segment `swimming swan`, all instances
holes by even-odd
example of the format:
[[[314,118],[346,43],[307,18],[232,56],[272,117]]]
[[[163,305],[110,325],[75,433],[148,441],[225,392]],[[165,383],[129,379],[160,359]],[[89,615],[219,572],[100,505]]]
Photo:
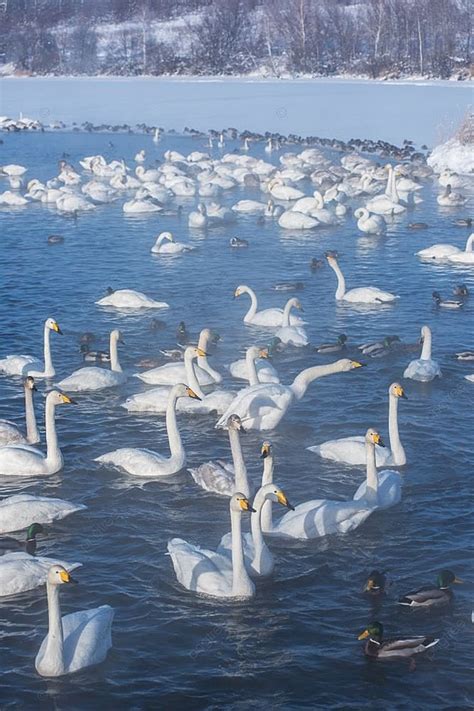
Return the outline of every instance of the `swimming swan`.
[[[241,599],[252,598],[255,594],[255,587],[246,570],[244,562],[241,528],[241,516],[243,512],[254,511],[246,497],[240,493],[234,493],[230,500],[230,509],[232,544],[232,559],[215,551],[203,549],[182,539],[174,538],[168,542],[168,551],[171,558],[178,582],[184,587],[199,594],[220,598]]]
[[[432,344],[432,334],[431,330],[428,326],[424,325],[421,330],[421,335],[422,351],[419,359],[412,360],[404,371],[403,377],[424,382],[428,382],[432,380],[436,377],[441,377],[441,370],[439,364],[431,358]]]
[[[46,580],[49,624],[48,633],[42,643],[35,660],[36,671],[43,677],[56,677],[63,676],[100,663],[106,658],[108,651],[112,647],[111,630],[114,613],[113,608],[108,605],[90,609],[77,611],[61,617],[59,594],[59,585],[76,582],[62,565],[55,564],[49,568]]]
[[[280,381],[278,374],[275,368],[268,362],[268,358],[274,348],[271,341],[267,349],[260,349],[257,357],[252,361],[256,370],[258,382],[263,383],[279,383]],[[251,380],[253,377],[253,367],[249,367],[247,359],[250,351],[246,350],[246,357],[233,362],[228,368],[231,375],[237,379],[245,380],[252,384]],[[279,343],[279,339],[275,339],[275,343]]]
[[[33,377],[29,376],[24,379],[23,385],[24,389],[26,425],[26,437],[15,424],[7,420],[0,420],[0,447],[13,444],[35,444],[39,442],[40,438],[37,426],[33,400],[33,392],[37,390]]]
[[[55,370],[52,361],[50,345],[50,332],[53,331],[62,335],[62,332],[57,322],[53,318],[48,318],[44,323],[44,365],[37,359],[31,356],[23,355],[10,355],[0,361],[0,373],[7,375],[30,375],[36,378],[52,378],[55,374]]]
[[[461,264],[474,265],[474,233],[472,233],[468,239],[466,245],[465,250],[457,253],[453,253],[447,257],[450,263]]]
[[[61,470],[63,466],[63,457],[58,445],[55,421],[55,407],[62,404],[74,404],[73,400],[65,394],[52,389],[47,395],[45,409],[46,444],[47,448],[46,456],[41,452],[33,448],[20,445],[13,445],[0,448],[0,475],[11,476],[36,476],[53,474]]]
[[[110,334],[110,369],[98,367],[85,367],[74,371],[71,375],[59,382],[56,386],[63,390],[74,392],[93,391],[97,391],[123,384],[128,379],[123,371],[118,359],[118,344],[123,342],[120,330],[114,329]]]
[[[70,563],[47,557],[36,556],[32,556],[25,552],[14,552],[0,556],[0,597],[20,594],[21,593],[32,590],[44,584],[46,580],[49,568],[55,563],[59,563],[65,568],[69,570],[74,570],[82,565],[79,563]]]
[[[324,376],[340,372],[346,372],[361,367],[361,363],[347,359],[342,359],[333,363],[321,366],[316,366],[305,369],[298,374],[290,386],[273,383],[263,383],[245,388],[238,393],[228,409],[217,422],[216,429],[224,426],[229,416],[234,413],[239,415],[246,429],[255,429],[261,431],[269,430],[276,427],[294,402],[303,398],[309,385],[315,380]]]
[[[356,288],[346,291],[345,280],[336,258],[328,253],[327,260],[329,265],[336,274],[338,282],[337,289],[335,295],[336,301],[344,301],[352,303],[378,304],[392,302],[398,298],[398,297],[391,293],[383,291],[376,287],[362,287]]]
[[[200,399],[198,395],[185,384],[179,383],[174,385],[169,393],[166,414],[166,426],[171,456],[167,458],[149,449],[127,448],[121,448],[97,457],[95,461],[113,465],[133,475],[147,477],[168,476],[176,473],[183,469],[186,464],[186,456],[177,424],[176,411],[176,404],[179,398],[189,398]]]
[[[239,285],[234,292],[234,298],[238,298],[244,294],[250,295],[251,303],[249,309],[243,319],[244,323],[270,328],[277,328],[283,325],[283,309],[277,308],[270,308],[257,312],[258,304],[256,294],[251,288],[245,285]],[[290,315],[290,325],[295,326],[299,326],[304,325],[304,321],[298,317]]]
[[[25,494],[17,494],[0,500],[0,534],[9,533],[27,528],[34,522],[48,524],[61,519],[75,512],[87,509],[85,505],[71,503],[63,499]]]
[[[423,249],[416,253],[417,256],[424,260],[441,260],[458,261],[458,256],[464,257],[467,254],[474,254],[472,251],[474,243],[474,234],[471,234],[467,240],[464,252],[458,247],[447,243],[434,244],[430,247]]]
[[[277,330],[275,334],[281,341],[284,345],[292,345],[298,347],[304,347],[309,343],[306,331],[302,326],[291,326],[290,323],[291,309],[296,308],[303,312],[303,308],[298,298],[291,298],[285,306],[283,314],[282,326]]]
[[[174,255],[195,249],[194,246],[189,245],[175,241],[172,232],[161,232],[158,236],[154,245],[151,249],[151,253],[162,255]]]
[[[168,363],[137,374],[135,376],[147,384],[156,385],[172,385],[179,382],[188,381],[188,376],[187,367],[185,362],[180,362],[176,363]],[[212,339],[212,333],[210,329],[203,329],[200,334],[197,350],[198,365],[194,365],[194,372],[198,380],[200,386],[210,386],[222,381],[220,374],[211,367],[207,359],[207,349]]]
[[[162,309],[169,308],[169,304],[165,302],[158,302],[145,295],[144,293],[129,289],[114,290],[108,287],[106,296],[95,302],[98,306],[105,306],[123,310],[130,309],[138,310],[151,308],[156,309]]]
[[[376,214],[370,215],[369,210],[363,207],[355,210],[354,212],[354,216],[357,220],[357,226],[359,230],[368,234],[382,235],[386,230],[386,223],[382,216]]]
[[[389,431],[390,449],[376,446],[376,463],[378,467],[386,465],[401,466],[406,465],[406,454],[400,440],[398,424],[398,403],[400,398],[407,399],[403,387],[397,382],[391,384],[388,391],[389,395]],[[318,454],[323,458],[355,466],[362,465],[366,462],[365,440],[364,436],[352,436],[324,442],[323,444],[309,447],[307,449]]]

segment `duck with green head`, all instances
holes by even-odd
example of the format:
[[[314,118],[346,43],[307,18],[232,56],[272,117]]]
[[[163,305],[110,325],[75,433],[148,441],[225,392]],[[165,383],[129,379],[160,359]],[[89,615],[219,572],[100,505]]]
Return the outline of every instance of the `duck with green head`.
[[[35,555],[37,546],[36,535],[44,532],[43,526],[38,523],[32,523],[28,528],[26,532],[26,541],[21,541],[13,537],[8,536],[0,538],[0,555],[4,555],[8,553],[19,552],[25,552],[33,556]]]
[[[358,640],[367,640],[364,647],[364,652],[367,657],[379,661],[393,661],[409,659],[415,655],[424,652],[438,643],[439,639],[433,637],[423,636],[417,637],[399,638],[385,641],[383,638],[384,630],[383,626],[380,622],[374,621],[358,636]]]
[[[425,586],[415,591],[407,593],[398,600],[399,604],[415,608],[419,608],[436,607],[446,605],[452,601],[453,593],[450,586],[453,584],[459,584],[463,582],[461,579],[457,578],[453,572],[449,570],[442,570],[437,577],[436,586]]]

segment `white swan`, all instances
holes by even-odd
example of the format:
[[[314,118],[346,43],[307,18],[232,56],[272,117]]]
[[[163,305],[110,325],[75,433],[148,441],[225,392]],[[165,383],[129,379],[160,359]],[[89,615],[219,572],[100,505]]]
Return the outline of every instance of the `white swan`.
[[[145,167],[141,165],[136,167],[135,172],[136,176],[143,182],[158,182],[161,177],[161,172],[157,169],[145,169]]]
[[[173,362],[162,365],[134,375],[144,382],[151,385],[172,385],[183,381],[187,382],[189,379],[189,367],[186,360],[192,360],[196,355],[193,349],[185,351],[184,358],[184,362]],[[214,385],[217,381],[209,372],[206,366],[210,367],[207,360],[207,353],[206,349],[211,339],[210,333],[210,329],[204,329],[200,335],[197,351],[198,365],[194,365],[194,371],[200,386],[207,386]],[[214,371],[220,379],[219,382],[223,379]]]
[[[421,330],[421,335],[422,351],[419,359],[412,360],[404,371],[403,377],[424,382],[428,382],[432,380],[436,377],[441,377],[441,370],[439,364],[431,358],[432,344],[432,333],[430,328],[425,324]]]
[[[4,205],[12,207],[22,207],[28,204],[28,200],[24,197],[8,190],[0,194],[0,206]]]
[[[87,367],[81,368],[75,371],[69,376],[57,383],[56,386],[63,390],[74,392],[93,391],[97,391],[123,384],[127,380],[127,376],[123,371],[119,362],[118,351],[118,343],[123,343],[120,330],[115,329],[110,332],[110,369],[98,367]]]
[[[62,332],[57,322],[53,318],[48,318],[44,323],[43,339],[44,345],[44,365],[37,359],[31,356],[23,355],[10,355],[0,361],[0,373],[7,375],[30,375],[36,378],[52,378],[55,374],[55,370],[52,361],[50,345],[50,332],[53,331],[62,335]]]
[[[283,229],[295,230],[293,229],[302,230],[309,230],[317,228],[320,223],[318,220],[311,216],[298,211],[288,210],[279,215],[278,224]]]
[[[86,509],[85,505],[72,503],[61,499],[27,494],[17,494],[0,500],[0,533],[3,534],[26,529],[33,523],[48,524],[61,519],[75,512]]]
[[[390,448],[376,446],[376,466],[390,465],[395,466],[402,466],[406,464],[406,454],[400,440],[398,422],[398,403],[400,398],[407,399],[403,387],[398,383],[392,383],[389,388],[389,434]],[[352,436],[324,442],[320,445],[311,446],[306,449],[318,454],[323,458],[355,466],[362,465],[366,462],[366,455],[365,438],[361,436]]]
[[[0,475],[27,476],[49,475],[57,472],[63,467],[63,457],[58,445],[55,421],[55,409],[58,404],[74,404],[73,400],[65,394],[52,389],[47,395],[45,409],[46,444],[47,448],[46,456],[41,452],[33,448],[20,445],[5,446],[0,448]]]
[[[351,289],[346,292],[345,280],[336,258],[328,253],[327,260],[329,265],[336,274],[338,282],[337,289],[335,295],[336,301],[344,301],[352,303],[379,304],[392,302],[399,297],[389,292],[383,291],[376,287],[360,287]]]
[[[464,251],[460,251],[456,253],[453,253],[448,256],[448,260],[450,263],[471,265],[474,264],[474,232],[469,237],[466,244]]]
[[[300,190],[297,189],[290,186],[285,185],[283,180],[279,178],[275,178],[269,182],[268,186],[268,190],[272,196],[278,199],[285,201],[291,201],[299,199],[304,197],[304,193]]]
[[[447,184],[443,193],[437,197],[437,203],[441,206],[461,206],[466,203],[466,199],[463,195],[459,193],[453,192],[451,184]]]
[[[134,310],[151,308],[156,309],[162,309],[169,308],[169,304],[157,301],[145,295],[144,293],[129,289],[112,290],[109,286],[107,291],[107,295],[95,302],[97,305],[111,307],[118,309],[132,309]]]
[[[131,200],[124,203],[122,209],[125,214],[143,214],[160,212],[164,209],[162,206],[155,203],[147,194],[143,194],[143,196],[139,196],[137,191],[137,196]]]
[[[253,369],[255,368],[258,383],[279,383],[280,381],[277,371],[268,361],[270,354],[270,346],[266,349],[258,349],[258,354],[254,357],[247,349],[245,358],[232,362],[228,368],[230,373],[234,378],[248,381],[251,384],[256,384],[251,381],[254,376]],[[251,358],[253,365],[249,366],[248,358]]]
[[[400,203],[396,187],[395,176],[393,166],[389,164],[386,166],[388,173],[387,185],[384,193],[375,196],[366,202],[366,208],[371,212],[381,215],[387,214],[390,215],[399,214],[406,211],[406,207]]]
[[[189,213],[188,220],[188,226],[194,228],[203,229],[207,227],[209,221],[208,219],[206,206],[202,203],[199,203],[196,210]]]
[[[276,427],[294,401],[302,399],[310,383],[321,377],[335,373],[350,371],[361,366],[360,362],[342,359],[327,365],[310,367],[300,372],[290,386],[272,383],[265,383],[247,387],[239,392],[228,409],[217,422],[216,428],[223,427],[231,413],[239,414],[246,429],[269,430]]]
[[[73,570],[80,567],[81,563],[70,563],[47,557],[32,556],[25,552],[13,552],[0,556],[0,597],[18,594],[35,589],[45,583],[49,569],[53,564],[58,563],[68,570]]]
[[[56,207],[60,212],[73,213],[81,211],[90,211],[96,209],[96,205],[90,202],[81,196],[68,193],[65,193],[56,200]]]
[[[421,250],[416,253],[416,255],[423,260],[446,260],[452,256],[461,253],[461,249],[454,245],[447,243],[437,243]],[[467,240],[465,248],[467,253],[471,248],[474,240],[474,236],[472,234]]]
[[[100,663],[105,659],[112,645],[111,632],[114,610],[108,605],[86,610],[77,611],[61,617],[59,597],[59,585],[75,582],[63,566],[55,564],[48,571],[46,582],[49,621],[48,632],[42,643],[35,660],[36,671],[43,677],[56,677],[63,676]]]
[[[267,204],[262,202],[247,199],[245,200],[241,200],[234,204],[231,209],[236,212],[247,214],[259,213],[263,213],[267,208]]]
[[[285,306],[283,314],[282,326],[275,333],[276,337],[280,339],[282,343],[286,345],[288,344],[298,347],[305,347],[309,342],[306,330],[301,326],[291,326],[290,321],[291,309],[295,308],[303,311],[300,301],[296,298],[291,298]]]
[[[378,507],[378,493],[379,483],[375,461],[375,444],[383,444],[379,433],[371,428],[366,432],[365,441],[367,462],[365,498],[360,498],[346,501],[326,500],[311,500],[296,506],[294,510],[287,513],[266,534],[278,537],[309,540],[336,533],[347,533],[359,527]]]
[[[151,253],[162,255],[175,255],[186,251],[190,251],[194,249],[194,246],[189,245],[175,241],[171,232],[166,232],[166,231],[159,234],[154,245],[151,249]]]
[[[250,496],[250,490],[245,462],[242,451],[239,432],[245,432],[240,419],[237,415],[230,415],[225,426],[228,431],[232,457],[232,463],[225,462],[220,460],[206,462],[196,468],[189,468],[190,474],[198,486],[207,491],[229,497],[237,491],[241,491],[246,496]]]
[[[176,411],[176,404],[179,398],[191,398],[200,399],[192,389],[181,383],[177,383],[169,393],[166,414],[166,424],[171,456],[167,458],[149,449],[127,448],[121,448],[97,457],[95,461],[113,465],[133,475],[146,477],[167,476],[174,474],[183,469],[186,463],[186,456],[177,424]]]
[[[241,528],[241,512],[254,512],[247,499],[242,493],[234,493],[230,500],[230,509],[232,544],[232,559],[217,552],[200,548],[182,539],[174,538],[168,542],[168,551],[171,557],[176,576],[179,583],[188,590],[201,594],[221,598],[241,599],[250,598],[255,595],[255,587],[246,570],[244,562]]]
[[[375,214],[371,215],[366,208],[361,207],[354,211],[354,215],[357,220],[357,226],[359,230],[368,234],[373,234],[380,235],[386,232],[386,223],[382,216]]]
[[[251,304],[243,319],[244,323],[270,328],[277,328],[283,325],[283,309],[277,308],[270,308],[257,312],[258,304],[256,294],[251,288],[245,285],[239,285],[234,292],[234,298],[237,298],[244,294],[248,294],[251,300]],[[296,326],[305,325],[303,320],[290,314],[290,324]]]
[[[33,401],[33,391],[37,390],[33,377],[29,376],[24,379],[25,414],[26,418],[26,437],[15,424],[7,420],[0,420],[0,447],[15,444],[37,444],[40,440],[36,419]]]

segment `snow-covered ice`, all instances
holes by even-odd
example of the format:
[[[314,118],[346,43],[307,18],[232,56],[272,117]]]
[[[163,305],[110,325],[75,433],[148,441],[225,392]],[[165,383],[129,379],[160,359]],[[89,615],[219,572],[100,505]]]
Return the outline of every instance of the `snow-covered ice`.
[[[453,138],[435,147],[427,162],[438,174],[446,169],[453,171],[461,175],[474,175],[474,144],[468,145],[463,145],[457,138]]]

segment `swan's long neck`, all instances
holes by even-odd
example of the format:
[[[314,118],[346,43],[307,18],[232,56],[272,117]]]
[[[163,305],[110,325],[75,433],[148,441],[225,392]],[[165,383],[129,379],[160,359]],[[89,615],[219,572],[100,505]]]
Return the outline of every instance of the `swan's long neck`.
[[[231,510],[231,524],[232,546],[232,566],[233,570],[232,589],[233,596],[248,596],[252,594],[253,590],[253,585],[245,568],[243,550],[241,531],[241,516],[240,512]]]
[[[182,462],[181,469],[185,464],[185,452],[183,447],[180,433],[177,424],[176,407],[177,397],[174,393],[169,396],[166,412],[166,425],[171,457]]]
[[[336,289],[335,298],[340,301],[344,297],[346,290],[345,279],[343,274],[337,262],[335,262],[330,265],[336,274],[338,282],[337,291]]]
[[[26,426],[27,441],[31,444],[38,443],[40,440],[34,408],[33,397],[33,390],[25,386],[25,404]]]
[[[255,315],[257,311],[258,305],[257,298],[255,292],[249,287],[247,287],[245,292],[250,296],[251,302],[250,306],[244,318],[244,322],[246,320],[252,319]]]
[[[389,433],[390,447],[394,464],[398,465],[402,465],[406,464],[406,455],[399,436],[398,417],[398,404],[399,398],[391,394],[389,395]]]
[[[46,376],[53,377],[55,374],[55,370],[52,361],[51,351],[50,344],[50,335],[51,331],[50,328],[45,325],[44,328],[44,361],[45,367],[44,372]]]
[[[340,366],[338,362],[320,366],[314,366],[301,371],[296,377],[290,387],[296,399],[300,400],[305,394],[308,387],[314,380],[340,371]]]
[[[395,172],[391,165],[389,168],[389,175],[387,180],[387,184],[386,188],[385,193],[394,203],[399,203],[399,197],[396,186],[396,181]]]
[[[262,569],[262,559],[264,556],[272,558],[271,554],[264,540],[262,532],[262,516],[263,508],[269,505],[271,508],[272,502],[265,498],[265,492],[264,494],[260,488],[255,497],[253,503],[253,508],[255,509],[256,513],[251,516],[251,531],[254,548],[253,568],[258,571]]]
[[[206,356],[197,356],[197,362],[200,367],[208,373],[215,383],[219,383],[223,380],[221,374],[217,371],[209,364],[208,359],[207,352],[211,339],[209,334],[205,334],[202,336],[200,336],[198,347],[206,353]]]
[[[55,419],[55,404],[46,398],[45,417],[46,442],[47,448],[46,460],[49,470],[58,471],[62,466],[63,462],[63,458],[60,450],[58,444]]]
[[[424,335],[423,339],[423,343],[422,350],[420,358],[422,360],[431,360],[432,342],[432,336],[431,331],[427,331]]]
[[[465,252],[470,252],[474,251],[474,233],[473,233],[468,237],[465,248]]]
[[[242,451],[239,432],[233,428],[229,428],[229,437],[233,462],[235,475],[234,486],[234,491],[243,493],[247,498],[250,494],[249,485],[246,466]]]
[[[372,442],[366,441],[366,448],[367,465],[366,474],[366,495],[365,497],[366,501],[372,505],[376,505],[378,502],[378,478],[376,464],[376,459],[375,446]]]
[[[194,365],[193,361],[194,355],[185,351],[184,360],[186,376],[187,380],[187,385],[201,398],[206,397],[202,391],[195,373]]]
[[[248,349],[246,353],[246,364],[248,381],[250,386],[254,386],[259,384],[259,380],[257,371],[256,367],[255,358],[254,354],[251,349]]]
[[[111,370],[117,372],[123,372],[121,366],[119,362],[118,351],[118,343],[117,338],[112,335],[110,337],[110,350],[111,366]]]
[[[164,241],[168,239],[166,234],[164,233],[162,233],[158,238],[155,245],[156,247],[160,247],[163,243]]]
[[[64,650],[63,633],[59,595],[59,585],[52,585],[48,581],[47,586],[48,616],[49,622],[48,639],[44,657],[47,662],[48,669],[57,675],[65,672],[64,658]]]
[[[293,308],[293,304],[291,298],[286,304],[283,311],[282,324],[282,328],[286,328],[290,326],[290,317],[291,309]]]
[[[260,518],[261,528],[264,533],[272,531],[273,527],[273,522],[272,513],[273,509],[271,500],[266,500],[263,505]],[[264,460],[264,463],[262,479],[262,487],[273,482],[273,478],[274,464],[273,455],[269,454]]]

